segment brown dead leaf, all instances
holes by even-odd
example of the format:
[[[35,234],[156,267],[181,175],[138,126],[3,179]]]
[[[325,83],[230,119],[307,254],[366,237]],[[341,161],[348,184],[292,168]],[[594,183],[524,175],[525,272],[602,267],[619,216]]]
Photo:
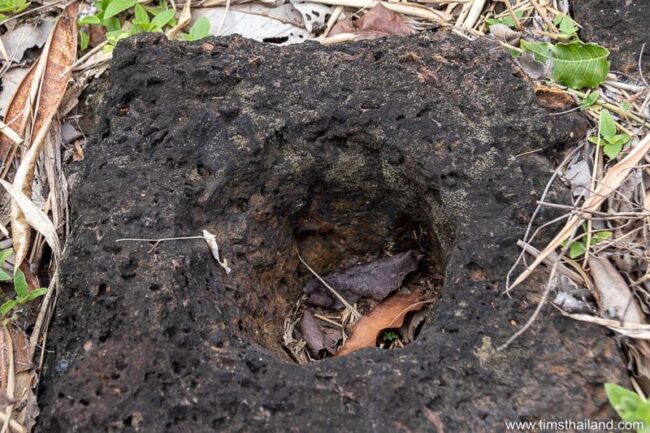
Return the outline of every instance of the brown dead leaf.
[[[41,81],[33,80],[31,94],[38,93],[38,105],[30,134],[26,144],[30,146],[23,158],[14,178],[14,186],[27,197],[31,197],[33,177],[36,164],[48,133],[50,124],[57,111],[66,89],[70,78],[71,68],[76,59],[77,39],[77,26],[76,21],[79,3],[75,2],[67,6],[55,26],[38,63],[43,72]],[[20,206],[13,200],[12,205],[11,219],[12,235],[16,258],[15,264],[16,268],[20,265],[27,255],[29,250],[31,239],[31,228]]]
[[[535,92],[539,105],[550,111],[559,112],[568,110],[577,106],[575,100],[565,92],[559,89],[552,88],[545,86],[535,86]]]
[[[25,113],[28,102],[36,67],[36,62],[24,77],[16,89],[14,94],[5,111],[4,122],[10,126],[18,135],[23,137],[26,125],[27,117]],[[0,178],[4,178],[10,166],[15,154],[16,147],[10,139],[4,135],[0,135],[0,159],[1,163],[0,174]]]
[[[368,316],[362,317],[355,325],[351,336],[345,343],[336,356],[343,356],[360,349],[371,347],[375,347],[378,336],[384,329],[398,328],[402,326],[406,314],[412,311],[417,311],[434,301],[423,299],[421,294],[417,292],[407,294],[396,294],[388,298],[373,309]]]
[[[406,36],[412,34],[413,30],[406,24],[402,15],[388,9],[381,4],[378,4],[356,21],[352,21],[349,19],[339,21],[332,29],[329,35],[332,36],[343,33],[352,33],[357,35],[359,39],[373,39],[391,35],[397,35]]]
[[[325,348],[323,331],[309,311],[305,311],[301,321],[301,331],[308,347],[314,356],[316,356]]]

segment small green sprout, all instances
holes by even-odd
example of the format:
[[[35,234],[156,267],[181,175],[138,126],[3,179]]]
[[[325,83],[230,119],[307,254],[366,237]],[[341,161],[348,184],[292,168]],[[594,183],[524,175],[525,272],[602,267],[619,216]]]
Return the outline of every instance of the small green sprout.
[[[205,16],[201,16],[203,17],[198,18],[191,28],[189,34],[181,34],[180,37],[182,39],[190,42],[199,40],[204,38],[210,35],[210,22]]]
[[[509,27],[514,28],[516,27],[516,23],[514,19],[509,15],[499,19],[495,18],[488,18],[484,21],[487,23],[488,27],[497,24],[503,24]],[[521,20],[523,16],[523,10],[518,10],[514,12],[514,14],[518,20]]]
[[[600,93],[597,91],[593,91],[581,101],[580,106],[582,110],[585,110],[590,107],[594,105],[600,96]]]
[[[615,159],[621,151],[624,145],[630,140],[630,136],[627,134],[617,134],[615,123],[611,114],[608,110],[604,109],[600,111],[599,122],[599,135],[588,137],[588,140],[596,145],[603,146],[603,153],[611,159]]]
[[[573,241],[569,246],[568,256],[572,259],[575,259],[580,257],[586,253],[587,247],[586,243],[587,241],[587,236],[583,234],[580,240]],[[590,242],[590,245],[596,245],[612,237],[612,231],[599,231],[592,234]],[[566,240],[561,246],[566,247],[567,243]],[[586,230],[586,227],[583,226],[583,229]]]
[[[624,422],[638,423],[642,426],[636,428],[636,433],[650,433],[650,401],[643,398],[634,392],[618,385],[607,382],[604,386],[609,401]]]
[[[554,20],[554,24],[559,27],[558,28],[561,34],[570,38],[576,36],[578,29],[576,22],[572,18],[567,15],[563,14],[557,14]]]
[[[14,287],[16,294],[15,298],[6,302],[0,306],[0,314],[4,317],[13,309],[18,306],[29,302],[42,296],[47,292],[47,288],[40,288],[30,292],[26,280],[24,273],[18,268],[15,273],[14,282]],[[13,253],[13,249],[9,248],[0,252],[0,281],[11,281],[12,279],[11,275],[2,270],[2,268],[5,262]]]
[[[381,337],[381,340],[386,343],[390,343],[399,339],[399,337],[397,333],[393,331],[384,331]]]

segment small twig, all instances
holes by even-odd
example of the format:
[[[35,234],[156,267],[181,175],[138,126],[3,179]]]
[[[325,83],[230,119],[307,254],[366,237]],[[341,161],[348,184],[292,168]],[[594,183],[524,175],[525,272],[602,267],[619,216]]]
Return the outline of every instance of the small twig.
[[[349,303],[333,288],[312,269],[302,258],[298,253],[298,258],[317,279],[336,296],[339,301],[354,315],[356,319],[361,318],[361,314]]]

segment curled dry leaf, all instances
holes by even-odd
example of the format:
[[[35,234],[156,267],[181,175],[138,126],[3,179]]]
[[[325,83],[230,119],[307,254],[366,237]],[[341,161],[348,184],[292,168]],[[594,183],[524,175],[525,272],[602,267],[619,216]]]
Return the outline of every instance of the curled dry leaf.
[[[314,356],[317,356],[325,347],[325,339],[323,331],[309,311],[305,311],[301,321],[301,331],[308,347]]]
[[[352,33],[358,36],[358,39],[373,39],[391,35],[399,35],[406,36],[412,34],[413,30],[408,26],[400,14],[388,9],[381,4],[377,4],[361,18],[355,21],[348,19],[339,21],[331,30],[330,36],[345,33]]]
[[[513,30],[508,26],[504,24],[498,23],[490,26],[489,30],[491,35],[496,39],[514,46],[517,46],[521,37],[521,32]]]
[[[31,196],[34,171],[52,120],[56,113],[63,97],[69,81],[72,66],[76,60],[77,38],[77,25],[76,21],[79,3],[75,2],[67,6],[53,29],[39,62],[38,68],[42,68],[42,80],[33,80],[30,93],[35,94],[34,90],[38,87],[38,103],[29,140],[25,141],[31,146],[22,159],[14,179],[14,187],[27,197]],[[27,216],[23,213],[22,206],[14,201],[12,205],[11,219],[12,234],[16,256],[16,266],[20,265],[27,255],[29,250],[31,235],[31,230]],[[48,238],[48,242],[54,248],[52,238]]]
[[[407,316],[405,321],[399,329],[399,333],[404,343],[409,343],[415,340],[421,326],[425,321],[427,317],[428,312],[425,310],[421,310]]]
[[[549,64],[546,64],[536,60],[533,53],[527,52],[517,58],[516,61],[525,73],[531,78],[535,80],[547,78],[550,72],[550,68]]]
[[[353,329],[352,334],[337,354],[337,356],[346,355],[357,350],[375,346],[379,335],[384,329],[400,328],[407,313],[420,310],[426,305],[432,303],[432,300],[423,299],[422,295],[418,292],[414,292],[409,294],[395,294],[376,306],[369,315],[361,318],[356,324]]]
[[[623,323],[629,323],[640,324],[644,322],[642,313],[638,306],[636,299],[633,295],[628,285],[618,271],[607,258],[601,258],[590,256],[588,260],[595,288],[597,292],[596,296],[601,316],[620,320]]]
[[[393,256],[380,259],[364,264],[357,265],[342,271],[336,272],[325,277],[325,281],[336,290],[346,300],[353,303],[362,297],[371,298],[378,301],[385,299],[390,293],[398,289],[406,276],[417,269],[420,258],[414,251],[408,251]],[[308,303],[325,308],[339,308],[343,306],[318,279],[312,279],[304,287],[304,293],[309,295]]]

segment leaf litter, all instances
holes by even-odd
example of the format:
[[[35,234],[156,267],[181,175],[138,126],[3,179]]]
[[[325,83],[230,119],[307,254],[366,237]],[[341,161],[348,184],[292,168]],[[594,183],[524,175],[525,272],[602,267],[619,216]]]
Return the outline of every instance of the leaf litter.
[[[428,274],[421,271],[428,266],[421,253],[410,250],[389,256],[379,258],[334,271],[323,277],[319,275],[303,261],[306,267],[318,276],[304,284],[304,293],[285,320],[283,347],[297,363],[304,363],[332,356],[342,356],[364,348],[377,347],[391,349],[403,347],[415,339],[427,316],[427,306],[433,303],[437,289]],[[340,296],[346,303],[337,301]],[[357,317],[357,310],[363,313]]]

